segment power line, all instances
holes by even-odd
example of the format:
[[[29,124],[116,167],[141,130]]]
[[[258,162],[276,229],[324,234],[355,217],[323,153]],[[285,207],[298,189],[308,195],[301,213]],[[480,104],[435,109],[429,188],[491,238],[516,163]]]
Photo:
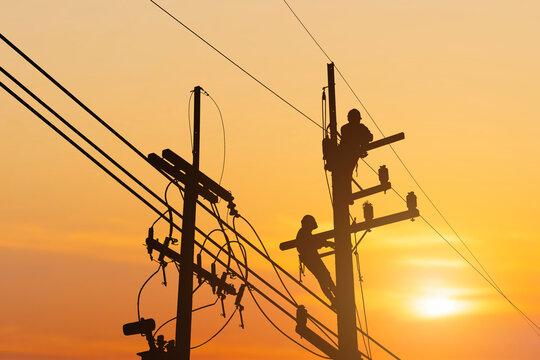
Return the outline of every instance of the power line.
[[[161,6],[154,1],[150,0],[151,4],[152,3],[171,18],[202,41],[211,48],[252,79],[282,101],[304,117],[311,122],[320,128],[322,128],[322,126],[281,96],[260,80],[250,73],[237,63],[218,49],[189,27]]]
[[[70,92],[47,73],[18,48],[2,36],[0,37],[24,58],[85,110],[141,157],[148,162],[148,159],[137,149],[78,99]],[[163,214],[125,183],[112,173],[88,153],[55,127],[45,118],[21,99],[8,89],[5,89],[26,107],[43,121],[53,128],[57,132],[109,175],[153,210],[153,211],[162,216]],[[272,259],[265,255],[245,238],[241,234],[237,233],[237,235],[256,251],[280,270],[311,295],[318,300],[324,305],[332,309],[329,305],[324,302],[319,296],[299,282],[291,275],[273,261]],[[289,301],[291,301],[258,275],[252,269],[246,269],[280,296]],[[171,207],[154,193],[145,188],[151,194],[178,216],[182,219],[182,215],[175,209]],[[362,333],[368,337],[381,348],[397,359],[399,359],[387,349],[360,329],[357,329]],[[323,327],[337,336],[337,335],[316,319],[310,316],[311,320]],[[212,211],[199,201],[197,203],[213,216],[217,217]],[[174,180],[165,173],[161,171],[159,172],[170,181]],[[204,236],[205,235],[200,229],[196,228],[197,232]],[[174,184],[182,191],[183,187],[176,183]],[[234,231],[229,224],[223,223],[232,231]],[[174,224],[174,226],[181,232],[181,228]],[[211,238],[210,240],[213,244],[218,246]],[[116,162],[112,163],[121,168]],[[261,295],[265,296],[262,292],[258,291]],[[206,253],[212,254],[204,249]],[[200,248],[201,244],[196,243]]]
[[[2,88],[40,119],[44,122],[62,137],[110,176],[134,195],[157,214],[161,214],[161,212],[151,204],[133,189],[114,174],[90,154],[76,143],[64,133],[49,121],[41,114],[10,89],[2,82],[0,82],[0,87]],[[261,291],[251,284],[249,284],[250,288],[256,291],[279,309],[287,314],[291,319],[295,320],[295,317],[293,316],[272,300]],[[204,248],[203,249],[205,252],[212,256],[211,252]],[[226,264],[218,259],[217,260],[221,265],[225,266]],[[181,231],[177,224],[173,225],[180,231]],[[200,229],[196,228],[196,230],[204,235]],[[270,286],[276,293],[280,292]],[[252,273],[254,272],[249,269],[245,269]],[[195,241],[196,244],[200,247],[201,245]],[[236,274],[236,276],[240,276],[240,274]]]
[[[540,329],[540,327],[533,321],[510,300],[502,291],[469,247],[442,213],[429,196],[417,180],[403,160],[399,155],[392,145],[389,145],[391,150],[414,182],[432,206],[447,225],[452,231],[468,252],[478,264],[485,274],[483,274],[454,247],[422,216],[421,217],[424,221],[438,233],[441,237],[446,242],[476,271],[502,296],[521,314],[533,325],[538,329]],[[337,66],[335,68],[342,79],[382,136],[385,137],[384,133],[357,94]],[[283,1],[295,17],[311,38],[331,63],[333,61],[312,34],[293,10],[286,0]],[[401,195],[397,194],[402,198]]]
[[[21,56],[55,85],[93,117],[101,124],[144,160],[148,162],[147,157],[138,150],[134,145],[121,135],[87,106],[36,63],[17,47],[1,34],[0,33],[0,38]],[[312,291],[299,282],[289,273],[271,259],[263,254],[260,250],[251,244],[246,238],[239,234],[240,238],[256,251],[274,266],[276,266],[280,271],[286,275],[314,297],[321,303],[331,310],[333,310],[331,306],[328,304]],[[216,217],[208,207],[198,200],[197,202],[200,206],[213,216]],[[166,173],[160,171],[169,181],[172,180]],[[229,230],[234,231],[230,224],[224,223]],[[177,216],[182,216],[176,211],[174,211]],[[182,189],[182,187],[178,184],[176,185]],[[316,125],[320,127],[317,123],[313,121]],[[157,198],[157,195],[153,194],[153,196]],[[180,21],[179,20],[173,17],[175,20]]]
[[[43,116],[1,82],[0,87],[4,88],[5,90],[51,128],[105,172],[151,209],[157,214],[161,215],[162,213],[145,199],[138,193],[114,174],[96,159],[55,126]],[[274,301],[252,284],[246,282],[250,289],[254,290],[294,321],[295,317]],[[259,280],[284,299],[290,301],[288,298],[250,269],[246,267],[246,270],[255,276]],[[314,321],[335,336],[338,335],[311,315],[309,315],[311,320]],[[400,359],[374,339],[365,334],[377,345],[398,360]],[[196,241],[194,243],[206,253],[213,257],[213,254]],[[181,219],[183,217],[171,206],[171,210],[175,212]],[[196,227],[196,231],[203,236],[206,234]],[[223,266],[227,265],[219,259],[215,259]],[[207,239],[216,246],[219,246],[210,238]],[[182,231],[178,225],[173,224],[176,229]],[[314,295],[310,290],[306,288],[306,290]],[[237,272],[235,275],[241,277]],[[239,233],[238,235],[243,238]]]
[[[460,257],[470,266],[491,286],[502,296],[506,299],[509,303],[526,321],[533,329],[539,336],[540,334],[535,328],[540,329],[537,324],[520,309],[516,305],[494,284],[489,281],[484,274],[461,253],[452,243],[428,221],[424,216],[420,215],[419,217],[445,242],[449,245],[454,252]],[[406,199],[392,186],[392,190],[402,201],[406,202]],[[363,159],[364,163],[376,174],[377,174],[376,170]]]
[[[249,226],[259,241],[262,246],[265,253],[268,258],[270,258],[270,256],[264,244],[264,243],[258,234],[258,233],[249,221],[242,216],[238,216]],[[274,264],[272,264],[274,271],[276,274],[281,284],[289,296],[293,303],[297,306],[298,306],[298,304],[286,286],[281,277],[277,269]],[[233,227],[236,231],[235,221],[236,217],[234,217],[233,220]]]

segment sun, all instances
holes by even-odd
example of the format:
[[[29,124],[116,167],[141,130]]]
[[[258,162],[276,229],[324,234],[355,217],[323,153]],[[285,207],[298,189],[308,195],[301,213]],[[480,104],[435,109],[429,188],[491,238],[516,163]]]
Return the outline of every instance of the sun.
[[[459,313],[463,310],[463,304],[449,297],[440,295],[430,296],[424,297],[417,299],[414,303],[415,312],[419,315],[423,317],[439,317],[448,316]]]

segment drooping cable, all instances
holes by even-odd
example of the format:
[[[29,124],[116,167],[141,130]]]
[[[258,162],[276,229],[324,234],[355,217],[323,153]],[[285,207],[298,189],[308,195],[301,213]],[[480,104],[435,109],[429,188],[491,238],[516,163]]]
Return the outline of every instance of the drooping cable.
[[[270,256],[262,240],[255,229],[248,220],[243,217],[244,216],[239,215],[238,217],[244,221],[251,229],[259,241],[267,257],[270,258]],[[299,305],[298,304],[288,289],[280,275],[276,267],[272,261],[272,265],[275,272],[281,284],[289,296],[292,301],[295,305]],[[236,218],[235,216],[233,219],[233,228],[236,230],[235,222]]]
[[[195,346],[189,348],[192,349],[192,350],[203,346],[212,340],[222,332],[229,323],[233,317],[236,313],[238,309],[236,307],[235,309],[231,315],[222,327],[213,335],[210,338],[203,342]]]
[[[280,333],[288,339],[300,347],[314,355],[315,355],[321,358],[325,358],[330,359],[327,356],[321,355],[306,347],[297,341],[287,334],[273,322],[262,308],[252,292],[251,286],[247,285],[246,288],[257,307],[266,320]],[[278,305],[274,303],[276,306],[286,313],[287,313],[283,308]],[[288,315],[293,319],[296,319],[290,314]],[[239,266],[237,262],[238,270],[241,271]]]
[[[253,293],[251,289],[251,285],[247,281],[247,276],[244,280],[247,286],[245,287],[249,290],[250,295],[258,308],[263,315],[273,326],[277,330],[283,335],[296,344],[301,347],[313,354],[320,357],[325,357],[321,355],[314,352],[301,344],[288,335],[283,331],[269,318],[255,298]],[[333,339],[326,333],[322,327],[318,324],[319,322],[315,320],[311,317],[308,317],[319,329],[324,335],[330,339],[333,343],[337,345]],[[242,256],[244,257],[245,265],[246,263],[245,269],[248,269],[247,264],[247,253],[242,245],[237,238],[238,245],[241,245]],[[294,319],[291,314],[287,313],[284,309],[279,306],[271,301],[274,305],[280,309],[292,318]],[[237,260],[238,272],[242,273],[241,268]],[[233,252],[233,257],[237,258]],[[246,277],[248,273],[246,270]]]
[[[219,299],[220,298],[216,297],[216,300],[212,303],[207,304],[199,307],[192,310],[192,312],[194,312],[210,307],[215,305]]]
[[[223,220],[222,220],[220,215],[219,210],[216,204],[210,204],[212,205],[212,209],[214,212],[214,216],[217,220],[221,230],[225,238],[226,244],[228,247],[229,253],[230,255],[232,252],[230,244],[230,240],[227,234],[223,225]],[[227,265],[227,269],[231,268],[230,267],[231,258],[229,254]]]
[[[140,300],[141,294],[144,288],[149,281],[161,270],[162,264],[159,264],[159,265],[156,271],[150,275],[142,285],[138,293],[137,300],[137,314],[139,322],[141,320],[140,313]]]
[[[222,128],[223,142],[223,154],[222,167],[220,177],[218,183],[219,184],[221,185],[225,169],[226,161],[226,134],[223,116],[221,110],[219,106],[212,96],[207,92],[203,90],[206,95],[210,98],[216,107],[218,111],[220,118]]]

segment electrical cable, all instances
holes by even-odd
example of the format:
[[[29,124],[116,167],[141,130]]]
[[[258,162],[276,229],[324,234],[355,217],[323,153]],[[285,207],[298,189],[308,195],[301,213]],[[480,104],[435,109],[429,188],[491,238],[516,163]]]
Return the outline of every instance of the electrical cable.
[[[150,275],[147,279],[142,285],[138,293],[137,300],[137,311],[138,321],[142,320],[141,319],[140,314],[140,298],[142,291],[148,282],[161,270],[162,266],[160,263],[156,271]]]
[[[483,271],[485,275],[481,274],[477,268],[473,266],[471,262],[467,260],[465,261],[476,271],[502,296],[520,313],[533,325],[538,329],[540,329],[540,327],[513,303],[502,291],[485,268],[465,242],[431,199],[412,173],[408,167],[391,144],[390,143],[389,147],[408,174],[432,206],[454,234]],[[384,133],[368,110],[337,66],[334,67],[351,92],[366,113],[381,135],[381,136],[385,137]],[[315,43],[331,63],[333,61],[318,42],[289,5],[286,0],[283,0],[289,9]],[[463,255],[458,252],[461,257],[465,259]],[[423,221],[428,222],[422,217]],[[457,251],[453,246],[451,247],[456,251]],[[433,228],[431,224],[427,224]],[[438,230],[433,229],[438,233]],[[450,243],[444,239],[448,244]]]
[[[226,162],[226,135],[224,121],[222,113],[220,108],[217,103],[214,99],[209,93],[204,90],[203,90],[206,95],[210,98],[215,105],[218,111],[220,118],[222,127],[223,141],[223,156],[222,167],[220,177],[218,183],[220,186],[222,181],[224,173]]]
[[[89,159],[97,165],[101,169],[115,180],[157,214],[162,213],[117,176],[108,169],[91,155],[77,144],[65,134],[57,128],[49,121],[21,98],[8,88],[4,84],[0,82],[0,86],[40,119]],[[290,300],[253,271],[248,268],[246,272],[251,272],[258,279],[284,299],[290,301]],[[251,286],[256,291],[275,306],[294,320],[295,318],[276,303],[255,287]],[[320,298],[309,289],[300,283],[303,288],[322,303],[325,304]],[[262,255],[264,255],[240,234],[235,232],[237,236],[243,239],[248,244]],[[373,339],[371,340],[384,350],[398,359],[398,358],[380,344]],[[315,320],[328,331],[337,336],[335,333],[313,317],[310,317]],[[279,270],[287,274],[293,281],[295,279],[278,265]],[[213,214],[204,204],[198,202],[208,213]],[[182,215],[172,208],[176,215],[182,218]],[[174,227],[181,232],[181,228],[174,223]],[[195,229],[204,236],[205,235],[199,228]],[[213,255],[208,250],[204,249],[209,255]],[[210,238],[208,239],[217,246],[217,244]],[[233,230],[227,223],[228,229]],[[200,247],[201,246],[198,242],[194,242]],[[170,180],[167,175],[161,172],[165,176]],[[266,260],[273,262],[270,258]],[[137,149],[136,153],[141,153]],[[165,202],[159,198],[163,204]],[[221,265],[226,265],[220,261]]]
[[[149,162],[147,157],[143,154],[132,144],[115,130],[69,91],[43,69],[12,43],[1,34],[0,33],[0,38],[22,57],[41,73],[69,97],[85,110],[89,114],[97,120],[101,124],[144,160]],[[332,307],[304,285],[296,280],[293,276],[278,265],[272,260],[272,259],[265,257],[267,261],[272,263],[283,273],[318,300],[321,303],[332,310]],[[247,243],[252,248],[262,256],[264,257],[263,253],[240,234],[239,237]],[[198,200],[197,204],[201,206],[207,212],[215,216],[208,207]],[[170,181],[172,178],[163,171],[157,170]],[[148,189],[144,189],[151,193],[155,198],[160,198]],[[230,231],[234,230],[226,222],[225,225]],[[118,180],[116,176],[113,177],[125,187],[123,182]],[[174,211],[176,216],[182,216],[176,211]],[[176,185],[181,189],[183,188],[179,185]],[[161,199],[161,203],[165,203]],[[39,117],[42,116],[35,114]]]
[[[192,294],[196,294],[195,293],[204,283],[205,282],[201,282],[201,283],[196,286],[196,287],[192,292]]]
[[[222,52],[215,47],[189,27],[182,22],[176,17],[169,12],[154,1],[152,0],[148,0],[152,3],[180,25],[190,32],[223,57],[240,70],[245,74],[256,82],[275,96],[318,127],[322,126],[319,124],[310,117],[296,107],[273,90],[234,61]]]
[[[170,212],[170,208],[169,206],[167,210],[160,214],[158,218],[152,223],[151,228],[153,228],[158,221],[168,212]],[[165,202],[167,205],[168,206],[167,193],[170,186],[171,185],[176,181],[172,180],[171,180],[167,186],[165,190],[165,196],[164,194]],[[171,216],[171,220],[172,222],[172,218]]]
[[[363,278],[361,273],[359,255],[357,250],[355,250],[354,253],[356,261],[356,264],[358,275],[360,286],[361,295],[363,312],[365,326],[365,330],[369,335],[369,329],[367,319],[365,300],[363,288]],[[371,346],[369,338],[368,337],[366,351],[367,351],[369,356],[372,357]],[[358,310],[356,309],[357,317],[358,315]],[[363,336],[364,342],[365,345],[365,340]],[[363,234],[365,235],[368,232],[366,231],[367,232]]]
[[[229,322],[236,311],[236,309],[231,315],[229,319],[221,329],[213,336],[209,339],[203,343],[189,349],[194,349],[201,346],[205,344],[217,336],[224,328]],[[153,336],[154,337],[158,334],[159,330],[169,323],[177,318],[176,316],[168,320],[158,327],[154,333]],[[215,303],[213,303],[196,309],[191,312],[194,312],[216,304],[217,302],[217,298]]]
[[[177,316],[174,317],[168,320],[158,327],[153,334],[153,338],[154,337],[158,334],[159,330],[163,328],[166,325],[177,318]]]
[[[253,293],[250,285],[248,284],[246,287],[249,293],[260,312],[273,327],[284,336],[297,345],[316,356],[323,358],[330,358],[319,354],[306,347],[288,335],[275,324],[268,316],[264,311],[256,299]],[[290,317],[291,319],[296,320],[294,316],[293,316],[281,307],[264,295],[264,297],[272,303]],[[240,268],[237,262],[238,270],[241,272]],[[245,260],[247,263],[247,254]],[[233,256],[235,257],[233,251]]]
[[[118,168],[139,186],[149,193],[155,198],[161,201],[164,205],[168,205],[156,194],[144,184],[140,181],[126,169],[117,162],[98,146],[77,129],[57,112],[48,105],[0,65],[0,71],[43,107],[52,114],[71,130],[81,138],[99,153]],[[14,96],[17,100],[50,126],[58,133],[58,128],[53,125],[40,114],[39,114],[18,96]],[[61,135],[63,138],[67,140],[65,136]],[[10,93],[14,93],[4,88]],[[0,37],[2,37],[1,33]]]
[[[215,228],[217,229],[214,229],[207,234],[201,246],[198,254],[201,254],[203,250],[205,244],[207,240],[208,240],[212,233],[213,233],[217,231],[223,231],[219,228]]]
[[[227,245],[229,250],[229,254],[232,252],[230,244],[230,240],[225,230],[223,225],[223,221],[219,213],[219,210],[216,204],[211,204],[213,212],[214,212],[214,216],[217,220],[221,230],[224,235],[225,239]],[[228,260],[227,265],[227,269],[231,268],[230,267],[230,263],[231,259],[230,254]]]
[[[499,293],[502,297],[506,299],[509,304],[521,315],[528,324],[534,330],[537,335],[540,335],[540,332],[536,329],[540,329],[540,327],[527,315],[510,300],[501,290],[488,280],[485,275],[474,266],[456,247],[451,244],[449,240],[432,225],[424,216],[420,215],[419,217],[445,242],[450,246],[452,250],[468,264],[479,275]],[[406,199],[392,186],[392,191],[406,203]],[[368,164],[366,160],[362,159],[367,166],[375,173],[377,174],[376,170]]]
[[[301,344],[288,335],[277,326],[267,315],[262,309],[260,305],[255,298],[252,292],[251,285],[247,281],[247,277],[244,281],[249,292],[256,305],[265,318],[283,335],[296,344],[306,350],[315,355],[320,357],[325,358],[325,357],[321,355],[314,352]],[[287,312],[281,307],[271,300],[265,295],[259,292],[262,295],[275,306],[281,310],[287,315],[291,318],[295,320],[295,319],[291,314]],[[239,245],[242,245],[241,249],[243,249],[242,252],[246,266],[245,269],[248,269],[247,264],[247,254],[242,244],[238,241]],[[316,322],[312,320],[312,321],[331,341],[335,343],[321,328]],[[237,266],[240,273],[242,273],[242,271],[237,260]],[[235,255],[233,250],[233,256],[236,260],[237,258]]]
[[[235,309],[229,318],[225,323],[217,332],[204,342],[192,347],[190,347],[191,350],[201,347],[206,344],[212,340],[218,335],[219,335],[224,328],[228,325],[230,321],[236,313],[238,309],[236,307]]]
[[[216,297],[216,300],[212,303],[207,304],[192,310],[192,312],[194,312],[210,307],[215,305],[219,299],[220,298]]]
[[[251,229],[259,241],[262,246],[267,257],[270,258],[270,256],[262,240],[255,229],[248,220],[243,217],[244,216],[239,215],[238,217],[242,219]],[[281,277],[274,264],[272,263],[273,268],[281,284],[289,296],[293,303],[297,306],[298,306],[298,304],[286,286]],[[236,217],[234,217],[233,220],[233,227],[236,231],[235,221]]]
[[[261,313],[272,326],[279,332],[288,339],[312,354],[321,358],[329,359],[331,358],[317,353],[306,347],[297,341],[287,334],[276,325],[268,316],[261,307],[254,296],[249,287],[247,287],[248,290],[254,302]]]

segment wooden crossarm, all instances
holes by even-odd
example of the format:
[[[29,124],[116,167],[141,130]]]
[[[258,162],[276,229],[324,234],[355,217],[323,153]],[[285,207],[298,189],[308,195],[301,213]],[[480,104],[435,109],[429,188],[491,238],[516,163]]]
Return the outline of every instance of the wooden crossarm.
[[[381,217],[372,220],[354,224],[350,225],[350,232],[352,233],[362,231],[396,222],[411,219],[420,215],[418,209],[411,209],[406,211]],[[313,234],[313,241],[323,241],[334,237],[334,230],[329,230],[324,232]],[[291,249],[296,247],[296,240],[291,240],[283,242],[279,246],[281,250],[286,250]]]

